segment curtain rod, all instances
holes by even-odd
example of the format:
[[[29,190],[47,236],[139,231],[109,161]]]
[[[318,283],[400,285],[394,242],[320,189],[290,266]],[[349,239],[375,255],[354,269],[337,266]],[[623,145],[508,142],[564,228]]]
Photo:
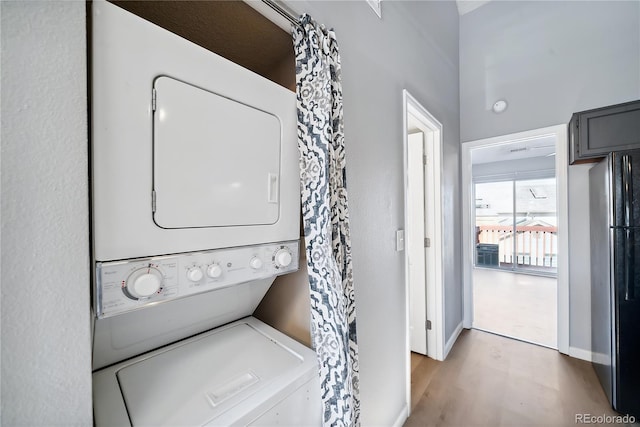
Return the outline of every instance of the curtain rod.
[[[274,11],[283,17],[292,24],[301,29],[300,23],[297,17],[296,17],[290,12],[281,6],[277,4],[274,0],[261,0],[264,4],[271,8]]]

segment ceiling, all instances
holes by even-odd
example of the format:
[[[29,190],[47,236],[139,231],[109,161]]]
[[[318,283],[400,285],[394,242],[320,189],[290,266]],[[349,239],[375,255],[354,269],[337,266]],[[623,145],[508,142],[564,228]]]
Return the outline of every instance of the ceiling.
[[[459,14],[461,16],[474,10],[484,5],[491,0],[456,0],[456,2]]]
[[[478,164],[505,161],[509,161],[526,158],[552,156],[555,152],[555,134],[547,136],[516,141],[510,143],[484,147],[472,150],[472,164]]]

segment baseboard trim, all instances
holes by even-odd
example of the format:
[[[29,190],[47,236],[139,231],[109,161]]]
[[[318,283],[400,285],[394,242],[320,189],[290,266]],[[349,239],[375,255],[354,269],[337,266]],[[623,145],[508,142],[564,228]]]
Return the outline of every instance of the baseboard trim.
[[[456,328],[450,338],[446,342],[443,360],[445,360],[452,348],[461,332],[462,332],[463,326],[463,322],[461,321]]]
[[[590,362],[593,360],[592,354],[591,351],[573,347],[569,347],[569,351],[568,355],[571,357],[576,358]]]
[[[400,412],[396,420],[393,424],[392,426],[395,427],[402,427],[408,418],[409,414],[409,410],[407,405],[405,405]]]

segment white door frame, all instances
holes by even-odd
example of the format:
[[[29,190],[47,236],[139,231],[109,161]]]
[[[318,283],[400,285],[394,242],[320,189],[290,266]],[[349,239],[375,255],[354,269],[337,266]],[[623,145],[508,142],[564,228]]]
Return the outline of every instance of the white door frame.
[[[475,237],[472,231],[473,207],[471,196],[473,192],[471,153],[474,149],[490,146],[500,145],[520,140],[535,138],[551,135],[556,137],[555,162],[557,195],[558,235],[557,303],[558,325],[558,351],[565,354],[569,354],[569,320],[568,245],[568,150],[567,125],[557,125],[544,128],[495,137],[463,143],[461,155],[462,183],[462,199],[463,273],[464,313],[463,326],[468,329],[472,327],[473,321],[473,299],[472,286],[473,260]]]
[[[403,151],[404,173],[404,223],[405,233],[410,232],[408,220],[407,197],[408,177],[407,173],[408,153],[408,119],[410,114],[419,121],[421,130],[425,133],[425,150],[428,157],[428,164],[425,170],[425,193],[426,205],[433,207],[432,216],[425,212],[426,220],[425,229],[426,237],[430,238],[431,244],[426,253],[427,277],[427,317],[431,322],[432,328],[427,334],[427,348],[428,356],[437,360],[444,360],[444,300],[443,277],[443,242],[442,191],[443,135],[441,123],[428,112],[407,90],[403,90]],[[411,382],[409,316],[409,254],[405,250],[405,307],[406,373],[406,396],[408,408],[411,408]]]

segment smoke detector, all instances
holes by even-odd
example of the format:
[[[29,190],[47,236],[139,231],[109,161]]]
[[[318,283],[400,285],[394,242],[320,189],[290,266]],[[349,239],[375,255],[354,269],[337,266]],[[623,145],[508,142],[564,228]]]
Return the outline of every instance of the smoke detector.
[[[506,100],[501,99],[497,101],[493,104],[492,109],[495,113],[501,113],[505,111],[508,105]]]

